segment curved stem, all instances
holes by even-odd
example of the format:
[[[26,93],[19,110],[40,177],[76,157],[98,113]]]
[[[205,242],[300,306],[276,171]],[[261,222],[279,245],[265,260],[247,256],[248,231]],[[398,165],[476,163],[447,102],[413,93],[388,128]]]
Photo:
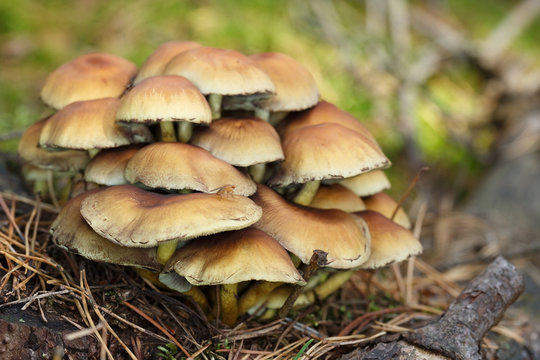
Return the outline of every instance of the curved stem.
[[[172,240],[174,241],[169,241],[158,245],[157,254],[157,259],[159,263],[163,265],[166,264],[170,257],[172,256],[176,249],[178,244],[178,240]]]
[[[293,201],[298,204],[301,205],[308,206],[312,201],[312,200],[317,192],[320,185],[320,181],[311,181],[304,184],[303,184],[301,189],[295,197]]]
[[[169,121],[162,121],[161,123],[160,121],[161,140],[165,142],[175,142],[177,141],[174,127],[173,122]]]
[[[274,282],[260,281],[262,282],[257,282],[249,287],[242,295],[238,301],[238,314],[241,315],[249,311],[253,307],[258,305],[262,301],[276,288],[282,284],[281,282]]]

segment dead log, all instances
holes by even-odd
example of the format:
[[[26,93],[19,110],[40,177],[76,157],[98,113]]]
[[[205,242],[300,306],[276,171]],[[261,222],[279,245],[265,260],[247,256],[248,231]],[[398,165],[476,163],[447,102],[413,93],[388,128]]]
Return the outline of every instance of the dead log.
[[[442,359],[446,358],[464,360],[478,360],[482,358],[480,352],[480,342],[492,326],[497,324],[510,304],[514,302],[524,289],[524,281],[522,276],[513,265],[500,256],[486,268],[483,273],[474,278],[438,320],[410,333],[406,333],[401,340],[389,343],[380,343],[369,349],[358,349],[341,357],[341,360],[364,359],[402,359],[406,360],[419,359]]]

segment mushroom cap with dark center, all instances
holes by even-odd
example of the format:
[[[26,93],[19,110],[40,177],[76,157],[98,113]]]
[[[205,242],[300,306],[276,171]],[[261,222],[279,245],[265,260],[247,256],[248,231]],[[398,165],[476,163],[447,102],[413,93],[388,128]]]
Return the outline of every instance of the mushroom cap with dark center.
[[[128,84],[137,71],[136,65],[125,59],[114,55],[101,53],[93,53],[82,55],[62,65],[52,72],[47,78],[41,92],[41,98],[48,105],[56,109],[60,109],[69,104],[77,101],[90,100],[109,97],[119,97],[125,90]]]
[[[329,185],[324,185],[320,186],[317,192],[309,205],[310,207],[322,209],[338,209],[347,212],[353,212],[365,210],[365,205],[360,197],[359,197],[353,192],[341,185],[336,183]]]
[[[137,266],[156,270],[160,270],[162,267],[157,260],[157,249],[127,248],[112,242],[98,235],[87,223],[81,215],[80,210],[81,202],[89,196],[96,193],[96,189],[82,194],[68,201],[64,206],[51,226],[50,231],[56,244],[72,252],[74,252],[88,259],[96,261],[101,261],[128,266]]]
[[[246,56],[241,53],[236,51],[207,47],[197,47],[181,53],[174,57],[165,68],[164,74],[169,75],[180,75],[185,77],[189,80],[205,95],[211,94],[230,95],[270,94],[275,93],[275,87],[269,77]]]
[[[274,84],[276,89],[276,94],[262,101],[257,105],[274,112],[279,111],[298,111],[306,109],[316,105],[319,99],[319,94],[316,82],[311,74],[304,66],[294,59],[287,55],[275,52],[267,52],[248,56],[268,75]]]
[[[390,219],[396,208],[398,204],[394,199],[384,192],[380,192],[373,195],[362,198],[368,210],[373,210],[381,214]],[[393,220],[393,221],[406,228],[409,229],[411,228],[411,223],[409,218],[407,214],[401,206],[397,212]]]
[[[205,235],[248,227],[259,219],[261,215],[261,208],[247,197],[230,194],[225,195],[196,193],[181,195],[173,194],[165,195],[146,191],[131,185],[121,185],[101,189],[85,198],[81,205],[81,213],[90,226],[100,235],[120,245],[131,247],[154,247],[161,243],[178,239],[184,241]]]
[[[281,142],[279,136],[273,127],[267,122],[258,118],[222,118],[212,122],[208,128],[200,129],[194,136],[191,143],[207,150],[216,157],[236,166],[246,167],[254,164],[271,162],[284,159],[284,155],[281,147]]]
[[[256,184],[246,175],[226,162],[215,157],[207,151],[199,147],[187,144],[168,142],[159,142],[148,145],[137,152],[129,161],[126,167],[125,174],[126,179],[132,183],[140,182],[152,188],[171,189],[179,190],[188,189],[209,193],[220,191],[224,187],[228,186],[233,194],[250,195],[256,191]]]
[[[382,191],[390,188],[391,184],[383,170],[374,170],[369,172],[361,174],[356,176],[343,179],[338,181],[339,183],[355,193],[356,195],[361,196],[368,196]]]
[[[190,81],[183,77],[179,76],[170,75],[168,76],[153,76],[142,81],[136,85],[121,99],[121,103],[116,114],[116,120],[125,123],[150,123],[164,121],[185,121],[200,124],[209,124],[211,120],[211,112],[210,107],[204,96],[200,92]]]
[[[135,84],[136,84],[149,77],[162,75],[165,68],[169,61],[175,56],[184,51],[201,46],[200,44],[192,41],[170,41],[162,44],[145,60],[133,82]]]
[[[338,124],[330,123],[325,123],[316,125],[303,127],[288,134],[283,140],[282,146],[286,159],[281,163],[281,167],[276,174],[270,181],[270,186],[286,186],[292,184],[300,184],[316,180],[334,179],[350,177],[376,169],[390,166],[390,162],[382,152],[378,146],[361,134]]]
[[[418,254],[422,252],[422,245],[409,230],[396,223],[379,213],[371,210],[367,210],[355,213],[355,214],[362,217],[368,225],[371,236],[371,254],[367,261],[359,267],[369,269],[381,267],[394,262],[398,262],[404,260],[410,256]]]
[[[86,181],[108,186],[126,184],[127,182],[124,176],[125,168],[129,160],[141,147],[129,146],[127,147],[123,147],[110,149],[106,149],[98,153],[89,163],[85,170],[84,177]]]
[[[46,150],[38,147],[39,139],[42,129],[49,118],[44,118],[30,126],[23,134],[20,140],[18,148],[18,154],[23,161],[43,169],[58,171],[78,171],[84,169],[90,160],[90,158],[87,151],[71,150],[52,152]]]
[[[51,116],[42,129],[39,141],[41,147],[56,149],[82,149],[80,150],[111,148],[137,143],[147,143],[153,141],[152,135],[148,128],[142,125],[138,126],[123,127],[116,123],[116,112],[120,104],[120,100],[116,98],[105,98],[96,100],[80,101],[69,104]]]
[[[305,207],[290,203],[273,190],[263,185],[259,185],[257,193],[252,198],[263,210],[263,215],[254,227],[262,230],[280,242],[282,246],[295,255],[305,263],[309,263],[315,249],[327,252],[328,267],[339,269],[347,269],[359,266],[368,259],[370,252],[370,235],[366,224],[360,217],[338,210],[332,209],[328,210]]]
[[[303,286],[305,282],[294,266],[286,250],[274,239],[263,231],[252,228],[241,229],[202,237],[190,242],[175,253],[165,267],[164,272],[173,271],[187,279],[191,284],[199,286],[204,285],[231,284],[252,280],[260,280],[274,282],[295,283]]]

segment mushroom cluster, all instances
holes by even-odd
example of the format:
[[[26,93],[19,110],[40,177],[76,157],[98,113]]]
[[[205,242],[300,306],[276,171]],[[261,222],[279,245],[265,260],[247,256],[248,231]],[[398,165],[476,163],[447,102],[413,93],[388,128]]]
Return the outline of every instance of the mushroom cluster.
[[[299,62],[281,53],[266,53],[247,56],[236,51],[206,47],[194,42],[175,41],[161,44],[139,69],[129,61],[112,55],[97,53],[80,56],[54,70],[45,81],[40,98],[56,112],[31,126],[20,141],[19,154],[24,163],[54,174],[65,174],[64,189],[59,196],[63,207],[50,229],[55,244],[90,259],[134,267],[157,284],[192,296],[211,317],[220,307],[223,322],[233,325],[241,314],[266,309],[266,317],[272,314],[296,288],[303,287],[293,306],[300,307],[329,295],[343,284],[356,269],[380,267],[420,252],[423,248],[408,229],[411,224],[402,208],[392,220],[397,204],[382,191],[391,186],[383,171],[390,163],[369,131],[356,118],[321,99],[312,75]],[[317,251],[325,255],[320,268],[307,280],[303,271]]]

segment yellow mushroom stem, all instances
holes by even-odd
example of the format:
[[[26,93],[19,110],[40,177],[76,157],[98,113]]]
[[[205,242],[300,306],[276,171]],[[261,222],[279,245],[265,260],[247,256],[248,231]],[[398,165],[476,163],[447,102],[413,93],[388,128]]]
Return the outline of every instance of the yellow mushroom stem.
[[[163,121],[159,123],[160,125],[161,137],[161,141],[166,142],[176,142],[177,140],[175,133],[174,125],[173,122],[169,121]]]
[[[221,284],[220,298],[221,318],[222,322],[232,327],[236,322],[238,315],[238,311],[237,302],[238,304],[237,295],[237,283],[233,284]]]
[[[212,121],[221,117],[221,108],[222,100],[223,96],[219,94],[209,94],[208,97],[208,101],[211,108],[212,116]]]
[[[270,118],[270,114],[269,110],[257,107],[255,109],[255,116],[267,122],[269,122]]]
[[[184,294],[192,297],[195,302],[199,305],[205,314],[208,313],[209,309],[209,305],[208,300],[206,296],[199,287],[193,286],[189,289],[189,290],[183,293]]]
[[[193,123],[192,123],[185,121],[181,121],[178,125],[178,137],[179,141],[183,143],[187,143],[190,140],[193,133]]]
[[[331,275],[328,279],[317,286],[312,290],[300,294],[294,304],[292,308],[302,308],[309,305],[314,303],[317,299],[321,301],[336,291],[344,284],[348,281],[354,272],[352,269],[348,271],[341,271]]]
[[[275,126],[283,120],[289,113],[288,111],[277,111],[271,113],[268,121],[269,121],[271,125]]]
[[[251,176],[256,183],[262,183],[263,181],[266,169],[266,164],[264,163],[258,163],[260,164],[255,164],[248,167],[248,171]]]
[[[38,179],[33,181],[33,193],[36,194],[40,194],[41,198],[43,199],[47,198],[49,192],[48,190],[49,186],[48,185],[48,181],[45,179]]]
[[[178,244],[178,240],[172,240],[158,245],[157,254],[157,259],[159,263],[163,265],[167,263],[167,262],[176,250]]]
[[[276,288],[283,284],[280,282],[275,282],[259,281],[249,287],[240,297],[238,301],[238,314],[241,315],[247,312],[253,307],[259,304]]]
[[[90,157],[90,158],[94,158],[100,151],[100,149],[90,149],[89,148],[88,153]]]
[[[309,206],[316,194],[320,185],[320,181],[311,181],[302,185],[300,191],[296,195],[293,201],[297,204],[305,206]]]

